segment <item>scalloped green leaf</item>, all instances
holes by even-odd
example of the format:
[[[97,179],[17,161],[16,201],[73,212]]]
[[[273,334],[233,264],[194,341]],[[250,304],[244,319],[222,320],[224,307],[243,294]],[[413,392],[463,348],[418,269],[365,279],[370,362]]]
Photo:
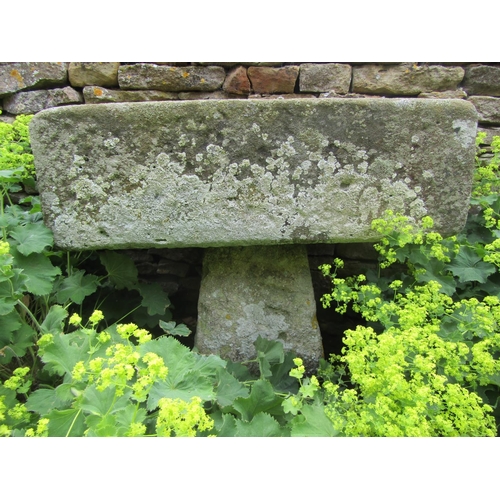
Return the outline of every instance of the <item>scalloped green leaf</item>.
[[[52,290],[55,277],[61,274],[60,268],[53,265],[48,257],[39,253],[26,256],[20,253],[15,247],[11,247],[11,254],[13,255],[17,267],[22,269],[27,278],[25,284],[27,291],[36,295],[40,296],[49,294]]]
[[[166,294],[159,283],[142,283],[137,286],[137,289],[142,297],[141,305],[146,307],[149,315],[156,315],[154,314],[163,315],[165,312],[166,308],[170,306],[170,301],[167,294]]]
[[[42,224],[40,223],[30,223],[22,226],[18,226],[11,231],[10,235],[17,243],[17,248],[20,253],[26,256],[28,256],[34,253],[39,253],[44,251],[47,247],[51,247],[53,244],[53,236],[52,231]]]
[[[289,431],[285,428],[280,427],[279,423],[270,415],[266,413],[257,413],[250,422],[247,422],[239,420],[236,421],[236,437],[281,437],[289,435]]]
[[[281,398],[275,394],[273,387],[269,381],[261,379],[255,382],[252,386],[250,396],[246,398],[237,398],[233,403],[233,408],[240,413],[242,420],[251,421],[256,414],[263,412],[277,413],[282,413],[281,404]]]
[[[446,268],[459,278],[462,283],[476,281],[480,283],[485,283],[488,277],[496,271],[496,267],[490,263],[484,262],[474,249],[462,245],[458,254]]]
[[[106,251],[100,254],[100,259],[108,274],[110,281],[115,285],[118,290],[125,288],[129,289],[133,289],[137,288],[138,282],[138,271],[132,259],[125,254],[112,251]]]
[[[338,433],[331,422],[325,414],[323,406],[317,405],[308,405],[302,407],[301,414],[296,416],[291,422],[291,437],[333,437],[338,436]]]
[[[66,301],[70,300],[75,303],[81,305],[84,299],[84,298],[94,293],[97,289],[99,278],[96,276],[91,274],[87,274],[82,270],[77,270],[72,275],[61,280],[57,290],[57,301],[64,304]]]

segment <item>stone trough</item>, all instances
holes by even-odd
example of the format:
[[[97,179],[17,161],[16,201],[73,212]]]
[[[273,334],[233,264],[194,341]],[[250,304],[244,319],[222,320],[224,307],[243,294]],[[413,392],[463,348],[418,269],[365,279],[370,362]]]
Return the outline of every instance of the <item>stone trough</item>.
[[[195,344],[202,353],[216,353],[233,360],[251,359],[256,336],[282,340],[286,349],[294,350],[312,367],[322,355],[321,337],[315,317],[315,304],[305,244],[376,241],[377,236],[369,226],[389,208],[418,220],[426,214],[434,218],[436,229],[448,235],[459,231],[465,223],[472,181],[477,115],[472,104],[458,100],[382,99],[278,99],[132,103],[72,106],[41,111],[31,122],[30,131],[45,222],[53,230],[56,245],[65,249],[114,249],[167,247],[205,247]]]

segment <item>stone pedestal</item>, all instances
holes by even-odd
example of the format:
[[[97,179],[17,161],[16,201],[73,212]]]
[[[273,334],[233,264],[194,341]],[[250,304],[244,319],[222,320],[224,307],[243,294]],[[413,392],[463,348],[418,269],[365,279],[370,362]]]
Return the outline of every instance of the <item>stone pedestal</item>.
[[[255,358],[254,342],[259,335],[270,340],[278,339],[283,342],[285,350],[295,351],[309,368],[317,368],[319,358],[323,356],[322,342],[316,316],[316,309],[307,255],[305,246],[299,245],[288,246],[259,246],[207,249],[204,257],[203,272],[198,309],[198,327],[194,344],[202,354],[215,353],[226,359],[241,361]]]

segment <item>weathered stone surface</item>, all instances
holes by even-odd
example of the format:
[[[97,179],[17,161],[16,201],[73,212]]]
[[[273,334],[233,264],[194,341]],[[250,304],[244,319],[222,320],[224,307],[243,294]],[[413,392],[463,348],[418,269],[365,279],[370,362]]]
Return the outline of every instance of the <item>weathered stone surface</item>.
[[[322,343],[316,316],[316,308],[306,249],[302,245],[284,247],[280,246],[209,249],[205,252],[202,280],[198,305],[198,326],[195,339],[195,345],[201,353],[215,353],[224,358],[239,361],[255,358],[254,342],[259,335],[269,340],[282,340],[285,349],[296,351],[309,368],[317,368],[318,361],[323,355]]]
[[[481,66],[475,66],[466,69],[464,83],[463,85],[466,92],[470,95],[500,96],[500,67],[488,66],[483,65]]]
[[[464,76],[464,69],[459,67],[429,66],[420,66],[408,64],[388,67],[380,65],[368,65],[353,68],[353,85],[352,91],[356,93],[376,94],[402,96],[415,96],[423,92],[430,92],[450,90],[456,90]]]
[[[345,94],[349,92],[352,70],[350,65],[344,64],[329,63],[327,64],[301,64],[300,69],[299,84],[301,92],[324,92],[333,91],[339,94]]]
[[[71,87],[67,87],[59,89],[40,90],[20,92],[4,99],[4,107],[7,112],[14,114],[33,114],[45,109],[63,105],[83,103],[83,99],[80,93]]]
[[[88,86],[83,89],[83,94],[86,104],[128,102],[136,102],[159,101],[174,100],[178,99],[178,93],[166,92],[152,90],[133,90],[129,91],[125,90],[112,90],[97,86]]]
[[[220,90],[219,91],[209,92],[179,92],[178,97],[181,100],[211,100],[234,99],[238,99],[242,98],[235,94],[230,94]]]
[[[454,90],[439,92],[424,92],[419,94],[417,98],[448,99],[463,99],[467,98],[467,94],[462,90]]]
[[[56,85],[65,84],[67,80],[67,63],[62,63],[20,62],[22,63],[11,63],[0,65],[0,97],[14,93],[24,89],[43,88],[52,85]]]
[[[70,84],[75,87],[96,86],[105,86],[114,87],[118,86],[118,70],[120,66],[120,62],[73,62],[69,64],[68,72]]]
[[[1,115],[0,116],[0,122],[12,124],[15,120],[15,118],[10,116],[8,116],[4,114],[3,114]]]
[[[120,88],[129,90],[138,89],[144,89],[166,91],[206,91],[217,90],[222,86],[225,76],[225,72],[223,68],[214,66],[202,67],[188,66],[184,67],[164,66],[158,66],[150,64],[121,65],[118,74],[118,80]]]
[[[224,82],[223,86],[223,90],[229,93],[241,95],[246,95],[250,93],[251,89],[250,82],[247,75],[247,70],[243,66],[239,66],[229,72]]]
[[[500,126],[500,98],[492,97],[472,96],[467,99],[474,105],[479,115],[479,122],[483,124],[497,125],[498,123]]]
[[[466,218],[474,161],[477,113],[470,102],[459,100],[397,99],[334,99],[238,100],[81,105],[43,111],[31,121],[31,138],[44,214],[60,248],[196,247],[264,245],[291,243],[324,243],[377,240],[378,235],[369,228],[372,220],[389,208],[418,219],[427,213],[435,219],[437,230],[449,234],[461,230]]]
[[[286,66],[281,68],[255,67],[248,67],[247,73],[255,93],[267,93],[271,94],[276,93],[293,93],[299,72],[299,66]]]
[[[312,94],[307,94],[252,94],[247,97],[250,99],[264,99],[268,100],[285,99],[299,99],[312,98],[316,98],[316,95]]]

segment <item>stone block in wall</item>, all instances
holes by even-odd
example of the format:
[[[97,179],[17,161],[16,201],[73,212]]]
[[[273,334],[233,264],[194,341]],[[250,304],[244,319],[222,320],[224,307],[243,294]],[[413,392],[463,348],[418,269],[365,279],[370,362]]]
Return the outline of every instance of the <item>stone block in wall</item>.
[[[327,92],[332,91],[338,94],[345,94],[349,92],[351,81],[351,76],[352,70],[350,65],[344,64],[330,63],[328,64],[301,64],[300,69],[299,84],[301,92]]]
[[[223,86],[223,90],[229,93],[241,95],[248,95],[251,91],[250,81],[249,81],[246,68],[242,66],[238,66],[229,72],[224,82]]]
[[[12,94],[21,90],[39,88],[49,87],[53,85],[64,85],[67,81],[67,64],[60,62],[49,63],[33,62],[23,62],[19,63],[11,63],[0,65],[0,97],[7,95]]]
[[[424,92],[436,92],[456,89],[463,79],[465,71],[460,67],[447,67],[434,65],[426,66],[418,66],[414,64],[403,64],[396,66],[368,65],[353,68],[353,78],[352,93],[378,94],[392,96],[416,96]]]
[[[83,89],[83,95],[86,104],[111,103],[124,102],[135,102],[158,101],[174,100],[178,99],[178,94],[171,92],[165,92],[154,90],[120,90],[108,89],[97,86],[88,86]]]
[[[457,90],[452,90],[440,92],[423,92],[418,95],[418,98],[447,99],[463,99],[467,98],[467,94],[463,90],[459,89]]]
[[[205,67],[187,66],[183,67],[171,66],[159,66],[151,64],[136,64],[120,66],[118,73],[118,82],[121,89],[130,90],[154,90],[179,92],[186,91],[211,91],[221,88],[225,78],[225,72],[222,67],[212,66]]]
[[[173,260],[161,259],[158,265],[157,270],[157,274],[167,274],[176,276],[181,277],[186,277],[190,269],[190,265],[186,263]]]
[[[293,93],[299,72],[299,66],[287,66],[280,68],[259,67],[253,66],[248,68],[248,75],[253,89],[255,93],[267,93],[271,94],[280,93]]]
[[[372,243],[342,243],[336,245],[336,256],[342,259],[356,260],[360,261],[373,261],[377,262],[379,254],[374,248]]]
[[[479,115],[479,123],[486,124],[495,125],[500,124],[500,98],[493,97],[479,96],[472,96],[467,99],[475,106],[477,111]]]
[[[3,114],[1,115],[0,116],[0,123],[7,123],[11,124],[15,121],[15,117],[9,116]]]
[[[245,66],[275,67],[283,65],[283,63],[281,62],[197,62],[192,64],[204,66],[221,66],[227,68],[229,68],[240,65]]]
[[[241,99],[242,97],[236,94],[230,94],[223,91],[215,91],[213,92],[179,92],[178,95],[179,100],[216,100],[237,99]]]
[[[485,132],[486,136],[482,143],[484,145],[491,145],[492,140],[494,136],[500,136],[500,128],[488,128],[478,127],[478,133],[481,132]]]
[[[307,246],[307,252],[309,256],[325,256],[329,258],[335,256],[335,244],[311,244]]]
[[[170,260],[186,262],[190,264],[201,265],[204,250],[201,248],[196,248],[192,247],[190,248],[152,248],[148,249],[148,253],[153,255],[157,255]]]
[[[468,67],[465,72],[464,88],[469,95],[500,96],[500,67],[483,65],[479,66]]]
[[[120,66],[120,62],[71,62],[68,69],[68,73],[70,84],[74,87],[96,86],[117,87],[118,85],[118,70]]]
[[[288,99],[299,99],[314,98],[318,97],[314,94],[295,94],[252,94],[247,97],[250,99],[263,99],[267,100]]]
[[[4,99],[4,109],[8,112],[15,115],[24,114],[33,114],[45,109],[63,105],[74,104],[79,104],[83,103],[83,99],[80,93],[71,87],[65,87],[56,89],[27,91],[18,93]]]

